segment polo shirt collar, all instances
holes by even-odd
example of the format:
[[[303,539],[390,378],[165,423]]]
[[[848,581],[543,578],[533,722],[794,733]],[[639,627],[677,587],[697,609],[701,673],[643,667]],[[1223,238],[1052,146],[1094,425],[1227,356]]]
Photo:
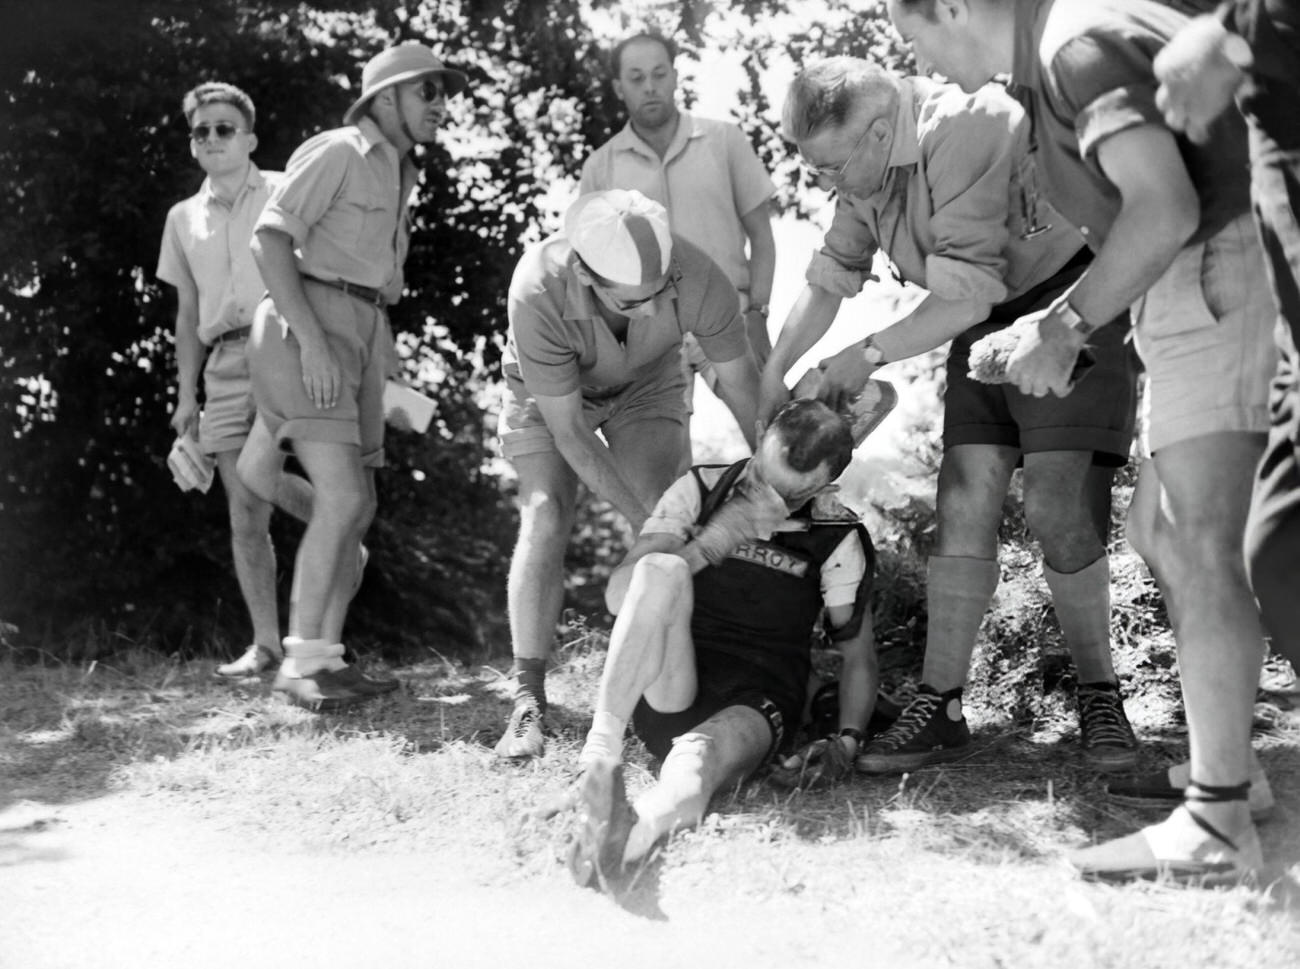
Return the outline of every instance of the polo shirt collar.
[[[1013,67],[1010,81],[1013,86],[1027,90],[1039,90],[1042,86],[1042,65],[1037,55],[1047,18],[1054,0],[1016,0],[1014,30]]]
[[[355,124],[367,146],[367,152],[380,144],[391,144],[371,117],[367,115],[360,118]]]
[[[232,204],[236,204],[246,191],[261,189],[265,183],[265,178],[255,164],[250,161],[244,183]],[[220,204],[213,189],[210,177],[205,177],[199,191],[200,198],[205,205]]]
[[[673,139],[665,153],[665,161],[682,150],[690,139],[703,136],[704,132],[696,127],[693,116],[687,111],[678,109],[678,126]],[[615,149],[621,151],[629,151],[657,159],[657,155],[645,140],[637,134],[630,119],[612,139]]]

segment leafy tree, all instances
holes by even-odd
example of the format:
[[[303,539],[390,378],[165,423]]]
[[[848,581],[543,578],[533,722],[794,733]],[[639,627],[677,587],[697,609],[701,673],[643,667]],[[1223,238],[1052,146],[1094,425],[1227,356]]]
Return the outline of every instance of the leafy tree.
[[[498,475],[491,448],[494,376],[505,329],[504,296],[521,248],[555,229],[585,154],[623,123],[602,61],[612,35],[644,25],[607,0],[332,0],[306,4],[289,0],[132,0],[0,0],[0,609],[0,615],[51,648],[79,629],[155,639],[172,647],[229,636],[246,625],[230,566],[223,500],[179,494],[164,467],[173,384],[171,293],[152,277],[167,207],[196,190],[202,176],[189,156],[179,97],[202,79],[228,79],[250,92],[258,106],[259,166],[278,170],[305,136],[333,125],[353,98],[363,62],[389,43],[413,38],[430,42],[475,84],[438,144],[425,151],[407,296],[391,313],[409,376],[439,401],[435,426],[426,437],[392,434],[369,573],[350,626],[357,641],[393,647],[422,645],[462,652],[500,639],[501,589],[513,526],[508,483]],[[747,51],[739,119],[785,184],[797,182],[760,81],[772,62],[841,51],[870,52],[897,62],[901,54],[875,8],[832,0],[711,3],[677,0],[638,6],[642,16],[681,39],[687,55],[703,61],[722,49]],[[277,519],[276,532],[284,566],[297,544],[297,527]],[[804,26],[784,26],[802,9]],[[606,546],[614,531],[594,528]]]

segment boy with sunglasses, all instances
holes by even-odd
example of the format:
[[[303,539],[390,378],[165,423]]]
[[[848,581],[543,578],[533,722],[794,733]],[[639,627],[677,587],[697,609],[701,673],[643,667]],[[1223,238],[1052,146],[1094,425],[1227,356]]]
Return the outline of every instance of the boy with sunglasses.
[[[383,387],[396,359],[386,309],[403,291],[402,267],[409,247],[408,206],[418,172],[408,153],[417,145],[433,141],[445,115],[445,98],[469,85],[464,73],[446,68],[433,51],[420,43],[404,43],[377,54],[363,69],[361,95],[344,114],[344,126],[314,136],[297,149],[256,226],[252,248],[270,296],[258,308],[249,347],[258,420],[238,467],[248,485],[264,496],[274,484],[264,475],[277,448],[292,450],[315,488],[313,508],[296,559],[289,630],[274,687],[296,704],[315,710],[341,709],[396,689],[396,681],[370,679],[344,661],[343,625],[363,560],[355,553],[376,509],[374,470],[383,465]]]
[[[177,434],[197,437],[201,451],[214,457],[228,503],[235,573],[253,626],[253,642],[241,658],[216,668],[217,675],[234,678],[258,674],[280,650],[275,580],[275,558],[268,531],[272,503],[305,522],[311,512],[311,486],[300,476],[284,474],[277,460],[268,476],[271,486],[263,499],[240,481],[235,465],[256,418],[246,346],[255,310],[265,288],[249,248],[254,225],[281,174],[261,172],[249,157],[257,145],[254,104],[246,93],[231,84],[208,81],[185,94],[181,108],[190,127],[190,152],[207,175],[198,192],[169,210],[156,275],[177,291],[175,342],[177,365],[177,402],[170,421]],[[200,410],[197,384],[202,373],[205,404]]]
[[[510,723],[495,751],[508,759],[542,755],[542,719],[546,710],[544,672],[564,596],[563,557],[573,523],[578,481],[619,511],[636,533],[680,467],[685,409],[680,353],[683,334],[692,332],[713,364],[730,409],[753,447],[759,375],[748,345],[736,291],[720,267],[699,248],[670,232],[666,209],[635,191],[613,190],[582,195],[566,212],[563,232],[526,251],[515,271],[508,296],[509,330],[503,365],[508,391],[498,425],[503,451],[518,475],[520,530],[509,573],[508,602],[514,651],[515,704]]]

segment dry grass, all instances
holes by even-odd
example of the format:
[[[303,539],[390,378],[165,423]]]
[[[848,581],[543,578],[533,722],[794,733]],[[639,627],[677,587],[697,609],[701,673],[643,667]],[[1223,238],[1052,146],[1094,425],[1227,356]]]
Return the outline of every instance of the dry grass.
[[[676,836],[616,899],[630,925],[666,922],[675,939],[709,939],[715,964],[966,966],[1293,966],[1300,957],[1300,723],[1283,715],[1257,743],[1280,801],[1278,816],[1261,830],[1272,863],[1261,886],[1213,892],[1154,885],[1099,887],[1077,882],[1057,861],[1062,848],[1131,830],[1148,818],[1107,803],[1101,779],[1075,761],[1072,711],[1058,690],[1036,696],[1031,717],[993,704],[972,707],[975,749],[964,761],[900,779],[861,779],[826,792],[790,794],[757,781],[723,793],[702,829]],[[443,660],[399,670],[406,688],[396,697],[347,716],[317,717],[286,707],[259,685],[233,687],[212,681],[206,664],[179,664],[145,654],[119,656],[111,665],[0,667],[0,809],[24,803],[60,804],[106,797],[146,799],[193,824],[218,828],[252,845],[291,841],[381,866],[400,854],[426,856],[464,882],[527,897],[538,888],[587,897],[566,882],[561,865],[566,823],[531,821],[527,810],[567,785],[602,657],[600,633],[576,625],[549,684],[554,712],[548,758],[524,767],[498,765],[489,752],[508,708],[508,692],[498,670],[460,668]],[[1141,719],[1152,763],[1178,755],[1178,725],[1167,709]],[[643,751],[632,743],[629,786],[635,791],[653,780]]]

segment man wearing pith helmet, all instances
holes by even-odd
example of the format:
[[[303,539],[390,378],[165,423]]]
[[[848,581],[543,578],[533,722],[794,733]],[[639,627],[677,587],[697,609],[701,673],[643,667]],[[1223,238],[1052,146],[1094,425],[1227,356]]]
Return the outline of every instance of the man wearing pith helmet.
[[[405,214],[418,174],[409,154],[415,145],[432,142],[445,115],[445,98],[468,87],[465,74],[446,68],[432,50],[419,43],[403,43],[377,54],[363,69],[361,94],[343,116],[344,126],[309,138],[290,158],[284,178],[259,218],[252,247],[269,295],[258,308],[250,343],[250,363],[259,419],[240,460],[240,473],[255,492],[264,494],[276,449],[292,450],[315,488],[315,502],[296,560],[289,631],[274,688],[296,703],[319,711],[347,707],[395,689],[396,681],[371,679],[344,662],[343,625],[363,564],[356,550],[375,513],[374,469],[383,465],[382,387],[396,360],[386,308],[400,297],[410,233]]]
[[[578,481],[620,512],[635,535],[678,470],[686,415],[679,355],[683,333],[693,333],[715,369],[733,413],[752,448],[754,441],[758,383],[757,366],[749,350],[736,292],[723,271],[695,245],[671,233],[665,208],[635,191],[611,190],[583,195],[566,212],[563,231],[527,251],[515,270],[508,297],[509,332],[503,367],[508,390],[499,423],[502,448],[519,477],[520,532],[509,572],[508,603],[514,651],[515,705],[509,725],[496,750],[501,757],[528,758],[543,753],[542,721],[546,711],[544,672],[564,596],[563,558],[572,527]]]

